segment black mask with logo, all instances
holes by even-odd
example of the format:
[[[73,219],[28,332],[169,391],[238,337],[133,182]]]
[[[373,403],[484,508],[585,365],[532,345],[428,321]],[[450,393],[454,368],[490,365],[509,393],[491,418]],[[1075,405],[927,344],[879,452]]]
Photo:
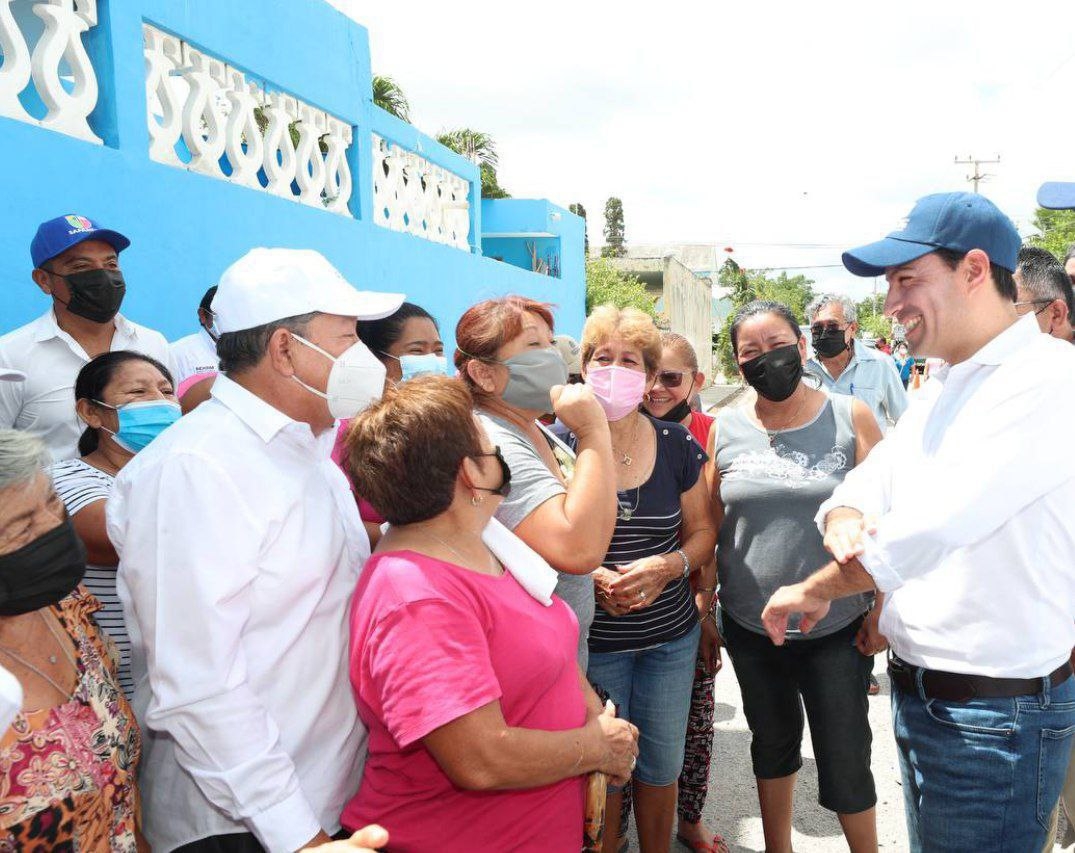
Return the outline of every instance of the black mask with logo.
[[[97,323],[110,322],[118,312],[125,294],[125,280],[120,270],[96,269],[64,275],[50,273],[67,283],[70,293],[70,299],[66,306],[71,313]]]
[[[803,366],[798,344],[792,344],[787,346],[776,348],[740,365],[744,378],[763,397],[774,402],[784,401],[792,395],[800,383],[803,373]]]
[[[826,329],[812,332],[812,343],[815,351],[821,358],[833,358],[841,354],[849,347],[845,337],[845,331],[841,329]]]
[[[16,551],[0,556],[0,615],[13,616],[31,612],[55,604],[70,594],[81,581],[85,573],[87,552],[68,517],[62,523]]]

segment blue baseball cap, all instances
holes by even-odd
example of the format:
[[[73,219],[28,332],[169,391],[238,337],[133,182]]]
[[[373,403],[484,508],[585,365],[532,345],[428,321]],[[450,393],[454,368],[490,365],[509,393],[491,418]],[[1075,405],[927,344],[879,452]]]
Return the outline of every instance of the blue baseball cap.
[[[118,254],[130,245],[130,240],[118,232],[102,228],[86,217],[74,213],[53,219],[40,224],[31,244],[31,256],[34,267],[39,268],[45,263],[73,246],[88,240],[101,240],[111,244]]]
[[[978,248],[986,253],[993,264],[1014,272],[1022,241],[1012,221],[990,201],[981,195],[963,192],[930,194],[918,200],[901,230],[890,233],[882,240],[843,253],[842,260],[845,267],[854,275],[866,277],[883,276],[887,268],[903,265],[938,249],[946,249],[965,253]]]
[[[1075,183],[1069,182],[1045,182],[1038,190],[1037,199],[1038,205],[1043,208],[1060,210],[1069,209],[1075,209]]]

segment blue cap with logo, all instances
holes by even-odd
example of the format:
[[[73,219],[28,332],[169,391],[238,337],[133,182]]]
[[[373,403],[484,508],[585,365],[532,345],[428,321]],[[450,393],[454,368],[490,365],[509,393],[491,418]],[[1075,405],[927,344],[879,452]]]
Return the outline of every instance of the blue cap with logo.
[[[31,256],[34,267],[38,268],[48,261],[72,247],[87,240],[100,240],[108,243],[119,253],[130,245],[130,240],[118,232],[100,227],[88,218],[75,214],[70,214],[46,221],[39,226],[31,244]]]
[[[1014,272],[1022,241],[1012,221],[990,201],[981,195],[963,192],[929,194],[918,200],[901,230],[890,233],[882,240],[842,253],[843,264],[852,274],[866,277],[883,276],[887,268],[903,265],[938,249],[945,249],[965,253],[978,248],[987,254],[992,264]]]

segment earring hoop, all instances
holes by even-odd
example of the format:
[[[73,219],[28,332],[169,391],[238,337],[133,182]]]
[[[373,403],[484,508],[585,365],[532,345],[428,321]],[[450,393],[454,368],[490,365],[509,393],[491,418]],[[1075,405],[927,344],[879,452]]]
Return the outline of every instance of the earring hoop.
[[[483,503],[486,498],[482,495],[472,495],[471,500],[471,505],[476,507]]]

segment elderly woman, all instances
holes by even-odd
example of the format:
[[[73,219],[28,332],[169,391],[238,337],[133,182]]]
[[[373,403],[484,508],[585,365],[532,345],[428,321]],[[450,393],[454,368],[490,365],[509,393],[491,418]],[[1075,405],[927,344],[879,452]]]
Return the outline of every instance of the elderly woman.
[[[92,850],[134,851],[141,845],[136,774],[140,751],[140,734],[133,715],[117,684],[113,647],[97,631],[92,615],[99,603],[79,585],[85,570],[86,553],[46,473],[49,456],[39,439],[15,430],[0,430],[0,661],[20,682],[24,696],[22,709],[0,737],[0,849],[21,851]]]
[[[495,517],[561,573],[556,592],[574,611],[580,626],[578,659],[585,671],[588,653],[586,640],[594,612],[592,571],[600,564],[612,534],[616,510],[614,477],[608,425],[591,391],[581,384],[562,387],[568,378],[566,365],[553,342],[553,319],[549,306],[523,297],[513,296],[481,302],[466,311],[457,325],[455,365],[473,395],[484,429],[499,447],[512,473],[512,492],[501,504]],[[575,433],[577,444],[570,449],[537,421],[545,413],[553,413]]]
[[[802,381],[807,344],[788,307],[776,302],[752,302],[738,311],[731,327],[731,344],[743,377],[758,393],[753,406],[724,409],[710,436],[713,460],[709,473],[716,517],[721,520],[717,558],[723,635],[741,690],[745,715],[752,734],[751,750],[767,851],[791,851],[793,789],[801,762],[802,706],[809,721],[818,773],[820,805],[837,813],[851,851],[877,851],[874,783],[870,768],[871,737],[866,690],[873,654],[885,646],[877,630],[878,609],[864,619],[870,603],[864,595],[841,599],[807,635],[789,630],[789,642],[777,648],[766,635],[760,615],[773,591],[801,580],[829,559],[814,520],[818,507],[882,436],[872,413],[864,402],[845,395],[829,396]]]
[[[133,694],[134,685],[130,669],[131,646],[116,585],[118,557],[105,529],[105,505],[119,471],[157,435],[181,416],[169,370],[154,359],[133,351],[113,351],[94,358],[81,369],[75,383],[76,412],[86,427],[79,441],[80,457],[53,465],[50,472],[55,489],[88,553],[88,562],[83,583],[102,605],[94,616],[99,627],[114,641],[120,656],[119,683],[128,701]]]
[[[643,853],[669,850],[676,807],[677,781],[683,765],[686,728],[701,629],[689,578],[712,558],[715,541],[705,480],[700,476],[707,456],[685,427],[644,414],[639,407],[657,377],[661,355],[660,335],[649,317],[636,309],[619,309],[608,305],[595,308],[584,326],[581,343],[583,375],[605,413],[611,431],[618,509],[613,537],[594,578],[599,606],[589,635],[589,678],[608,692],[622,715],[640,729],[638,764],[632,779],[638,834]],[[621,793],[614,790],[609,794],[604,850],[618,851]],[[569,432],[567,442],[576,447],[580,438]]]
[[[390,833],[393,851],[578,851],[583,840],[584,774],[598,770],[620,780],[629,774],[637,750],[635,729],[603,709],[576,663],[578,624],[573,612],[559,599],[528,591],[527,575],[553,575],[543,561],[510,534],[491,547],[483,537],[511,482],[510,470],[473,415],[471,397],[458,379],[423,377],[387,389],[383,399],[355,418],[348,436],[349,461],[359,488],[382,511],[391,526],[365,567],[355,593],[351,617],[351,679],[361,719],[369,731],[369,750],[358,795],[344,809],[342,822],[349,831],[375,820]]]

